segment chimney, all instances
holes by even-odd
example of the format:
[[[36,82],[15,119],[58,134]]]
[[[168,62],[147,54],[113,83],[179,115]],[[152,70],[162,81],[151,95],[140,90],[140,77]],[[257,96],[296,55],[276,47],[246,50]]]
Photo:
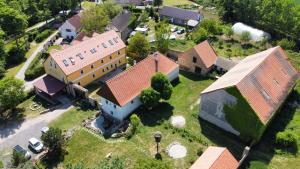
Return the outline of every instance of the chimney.
[[[155,72],[158,72],[158,58],[157,53],[154,53],[155,65]]]

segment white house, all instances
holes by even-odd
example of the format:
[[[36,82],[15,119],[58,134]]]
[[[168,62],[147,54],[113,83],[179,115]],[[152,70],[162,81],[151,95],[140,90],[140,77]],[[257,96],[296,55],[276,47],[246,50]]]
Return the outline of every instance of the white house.
[[[64,39],[74,39],[77,35],[81,28],[81,22],[80,24],[81,17],[81,13],[77,14],[65,21],[65,23],[61,26],[59,27],[59,31],[61,35]]]
[[[249,32],[251,37],[251,40],[256,41],[260,41],[264,39],[265,38],[270,39],[271,37],[271,35],[270,34],[258,29],[252,27],[242,23],[238,22],[239,23],[235,23],[232,27],[232,29],[235,34],[239,34],[240,35],[244,32]]]
[[[149,56],[131,68],[127,70],[107,81],[105,85],[101,89],[98,94],[100,95],[100,106],[103,112],[112,116],[117,119],[122,120],[129,116],[132,112],[142,104],[139,97],[142,90],[149,88],[151,85],[151,78],[156,72],[160,72],[168,76],[169,80],[172,81],[178,78],[179,72],[179,67],[176,63],[160,53],[157,52]]]

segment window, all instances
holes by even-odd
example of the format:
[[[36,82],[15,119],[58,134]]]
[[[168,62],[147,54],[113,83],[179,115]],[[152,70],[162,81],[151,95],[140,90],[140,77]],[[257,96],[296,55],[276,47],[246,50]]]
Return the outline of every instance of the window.
[[[56,64],[54,62],[54,66],[56,70]]]
[[[195,57],[193,57],[193,63],[196,63],[197,62],[197,58]]]
[[[112,56],[110,56],[110,59],[112,59]]]
[[[76,84],[80,85],[82,83],[79,82]]]
[[[107,70],[110,70],[108,69],[110,68],[106,67]]]
[[[66,62],[68,61],[64,59],[63,62],[66,67],[69,66],[68,62]]]
[[[107,99],[106,101],[105,101],[107,105],[108,103]]]
[[[102,43],[102,46],[105,48],[107,48],[107,45],[104,43]]]
[[[89,51],[93,54],[97,52],[95,48],[94,48]]]
[[[105,72],[105,69],[102,69],[102,72]]]
[[[120,65],[121,64],[121,60],[119,60]]]
[[[109,45],[114,45],[112,41],[111,40],[107,41],[111,44]]]
[[[113,115],[113,111],[110,111],[110,114]]]
[[[80,53],[79,53],[75,56],[78,57],[81,59],[83,59],[84,58],[82,54]]]
[[[135,102],[132,100],[131,103],[132,104]]]
[[[116,105],[114,103],[114,107],[116,110]]]
[[[104,63],[103,59],[102,61],[101,59],[101,63]]]
[[[50,62],[50,67],[52,67],[52,62],[50,60],[49,64]]]
[[[66,32],[71,32],[71,29],[66,29]]]
[[[83,71],[83,70],[81,70],[81,74],[85,73]]]
[[[94,67],[93,63],[91,66],[91,69],[95,68]]]
[[[95,78],[95,74],[93,74],[93,78]]]
[[[111,68],[113,68],[113,65],[111,65]]]
[[[118,43],[117,38],[118,37],[114,38],[113,39],[115,43]]]
[[[115,64],[115,68],[117,68],[117,64]]]
[[[118,55],[120,55],[120,51],[118,51]]]

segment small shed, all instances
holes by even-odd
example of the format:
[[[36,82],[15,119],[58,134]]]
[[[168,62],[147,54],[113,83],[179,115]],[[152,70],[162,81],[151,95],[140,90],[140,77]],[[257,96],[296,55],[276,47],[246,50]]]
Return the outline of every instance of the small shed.
[[[251,40],[256,41],[260,41],[264,39],[265,38],[270,39],[271,37],[272,36],[268,33],[258,29],[252,27],[247,25],[240,22],[235,23],[232,27],[232,31],[233,30],[235,34],[239,34],[239,35],[243,33],[244,32],[249,32],[251,37]]]

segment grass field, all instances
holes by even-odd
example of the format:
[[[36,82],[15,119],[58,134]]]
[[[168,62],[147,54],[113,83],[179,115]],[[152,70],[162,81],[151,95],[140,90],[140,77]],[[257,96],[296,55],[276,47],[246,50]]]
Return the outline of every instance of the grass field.
[[[300,4],[300,0],[293,0],[298,4]]]
[[[163,5],[168,6],[172,6],[183,5],[187,5],[192,4],[194,3],[188,0],[164,0],[163,3]]]

